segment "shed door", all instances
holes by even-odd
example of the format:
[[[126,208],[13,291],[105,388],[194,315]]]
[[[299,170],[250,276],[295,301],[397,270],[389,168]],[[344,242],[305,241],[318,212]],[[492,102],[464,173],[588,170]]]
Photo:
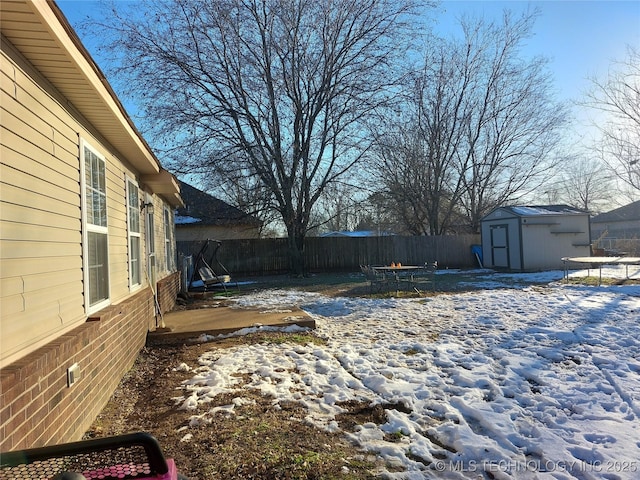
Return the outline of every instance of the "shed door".
[[[491,241],[492,263],[494,267],[503,268],[509,268],[508,235],[508,225],[493,225],[490,227],[491,237]]]

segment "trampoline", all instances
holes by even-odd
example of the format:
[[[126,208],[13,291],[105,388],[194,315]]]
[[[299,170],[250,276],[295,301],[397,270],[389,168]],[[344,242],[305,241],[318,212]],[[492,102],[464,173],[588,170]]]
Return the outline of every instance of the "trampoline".
[[[628,269],[629,265],[640,265],[640,257],[597,257],[563,257],[562,260],[564,267],[564,277],[565,281],[568,281],[569,270],[569,266],[571,263],[585,265],[583,264],[589,265],[586,269],[597,268],[599,272],[599,280],[598,285],[601,285],[602,273],[602,265],[625,265],[626,269],[625,270],[627,280],[629,277]]]

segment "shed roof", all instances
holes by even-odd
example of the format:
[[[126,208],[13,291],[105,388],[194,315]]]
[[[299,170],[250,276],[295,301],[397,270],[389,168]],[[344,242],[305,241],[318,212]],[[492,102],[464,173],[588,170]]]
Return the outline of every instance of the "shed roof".
[[[492,213],[498,210],[503,210],[516,216],[521,217],[529,217],[551,215],[588,215],[587,211],[566,205],[535,205],[531,206],[504,206],[494,209],[488,216]]]
[[[259,226],[263,223],[258,218],[247,213],[221,200],[186,183],[179,181],[180,187],[185,206],[177,210],[176,215],[176,225],[191,226],[195,225],[200,226],[217,226],[242,225]]]
[[[640,220],[640,200],[607,212],[598,215],[592,218],[591,223],[607,223]]]

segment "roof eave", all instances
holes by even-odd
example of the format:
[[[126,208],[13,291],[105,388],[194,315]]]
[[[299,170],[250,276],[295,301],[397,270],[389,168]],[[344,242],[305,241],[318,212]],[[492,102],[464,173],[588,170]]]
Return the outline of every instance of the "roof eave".
[[[53,1],[3,0],[0,4],[0,20],[2,24],[2,33],[21,54],[25,58],[32,64],[99,133],[123,158],[142,174],[158,173],[161,168],[160,163],[138,131],[100,69],[95,63],[60,9]],[[47,35],[37,35],[41,32]]]
[[[165,169],[161,168],[157,174],[145,175],[141,176],[141,182],[149,188],[152,192],[161,196],[166,199],[174,208],[184,207],[184,203],[180,193],[180,189],[178,181],[176,177]]]

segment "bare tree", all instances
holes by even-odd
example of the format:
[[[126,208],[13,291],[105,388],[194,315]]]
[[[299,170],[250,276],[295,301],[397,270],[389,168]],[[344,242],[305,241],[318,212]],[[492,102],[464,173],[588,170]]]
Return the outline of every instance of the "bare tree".
[[[551,80],[546,70],[547,61],[540,57],[525,59],[520,55],[520,47],[531,31],[537,13],[527,12],[516,20],[506,11],[501,24],[487,23],[483,20],[461,19],[463,38],[448,40],[435,38],[427,47],[423,68],[413,78],[407,92],[407,112],[393,134],[382,136],[378,142],[379,169],[388,194],[394,198],[412,234],[436,234],[460,230],[459,220],[461,212],[466,218],[467,230],[479,232],[480,219],[494,207],[536,188],[544,179],[551,162],[552,151],[559,139],[559,129],[566,120],[566,108],[553,100]]]
[[[389,101],[396,78],[398,59],[403,57],[416,24],[409,21],[420,0],[337,0],[329,2],[309,0],[156,0],[136,3],[134,8],[145,15],[130,16],[116,8],[109,18],[108,30],[116,34],[107,48],[124,53],[118,74],[127,80],[134,93],[145,92],[145,116],[156,146],[163,146],[177,173],[186,171],[233,185],[249,174],[270,193],[270,207],[277,211],[287,231],[293,272],[304,274],[303,249],[313,210],[324,190],[355,166],[369,145],[362,126],[367,117]]]
[[[546,69],[548,62],[544,57],[522,58],[519,52],[524,40],[530,35],[538,12],[528,12],[516,19],[506,10],[501,24],[487,23],[481,20],[461,22],[465,37],[465,42],[475,53],[471,58],[473,63],[469,68],[473,83],[471,116],[465,124],[465,140],[458,150],[458,167],[464,186],[461,199],[472,231],[478,232],[481,218],[496,206],[514,200],[539,187],[552,164],[553,151],[560,139],[560,129],[567,120],[567,108],[555,101],[552,92],[552,81]]]
[[[601,137],[595,148],[617,176],[634,189],[640,190],[640,49],[629,46],[627,50],[627,58],[623,61],[617,61],[613,63],[606,79],[592,78],[592,89],[587,94],[585,104],[603,113],[607,121],[597,123],[596,127],[601,131]]]
[[[450,164],[435,152],[445,150],[447,146],[446,141],[437,134],[442,132],[437,128],[430,132],[428,126],[424,129],[420,129],[417,120],[397,125],[395,132],[391,131],[377,138],[376,159],[376,169],[380,184],[384,186],[384,195],[387,200],[387,209],[391,210],[399,224],[403,226],[402,230],[412,235],[431,235],[442,234],[447,230],[450,211],[444,206],[452,206],[451,197],[455,195],[451,190],[451,180],[448,175]]]
[[[359,220],[359,206],[360,202],[357,199],[358,191],[353,188],[353,185],[347,184],[334,183],[326,188],[322,197],[318,202],[319,228],[330,231],[347,231],[355,228]]]
[[[473,77],[468,70],[473,53],[459,42],[433,38],[426,46],[423,66],[408,79],[405,91],[406,101],[404,110],[377,140],[377,169],[380,173],[380,183],[385,185],[386,195],[392,199],[398,217],[402,219],[407,231],[415,235],[435,235],[451,231],[451,222],[461,194],[462,179],[456,170],[456,158],[463,139],[464,125],[470,116],[470,90],[473,84]]]
[[[374,232],[379,236],[386,235],[392,233],[403,233],[405,227],[397,217],[397,209],[394,203],[394,199],[389,197],[384,192],[375,192],[370,195],[360,204],[359,217],[358,222],[355,228],[359,230],[369,230]]]
[[[602,211],[602,208],[611,202],[612,183],[609,177],[609,170],[605,169],[600,161],[595,159],[581,159],[572,161],[565,170],[562,179],[562,188],[561,197],[567,203],[575,207],[596,213]]]

